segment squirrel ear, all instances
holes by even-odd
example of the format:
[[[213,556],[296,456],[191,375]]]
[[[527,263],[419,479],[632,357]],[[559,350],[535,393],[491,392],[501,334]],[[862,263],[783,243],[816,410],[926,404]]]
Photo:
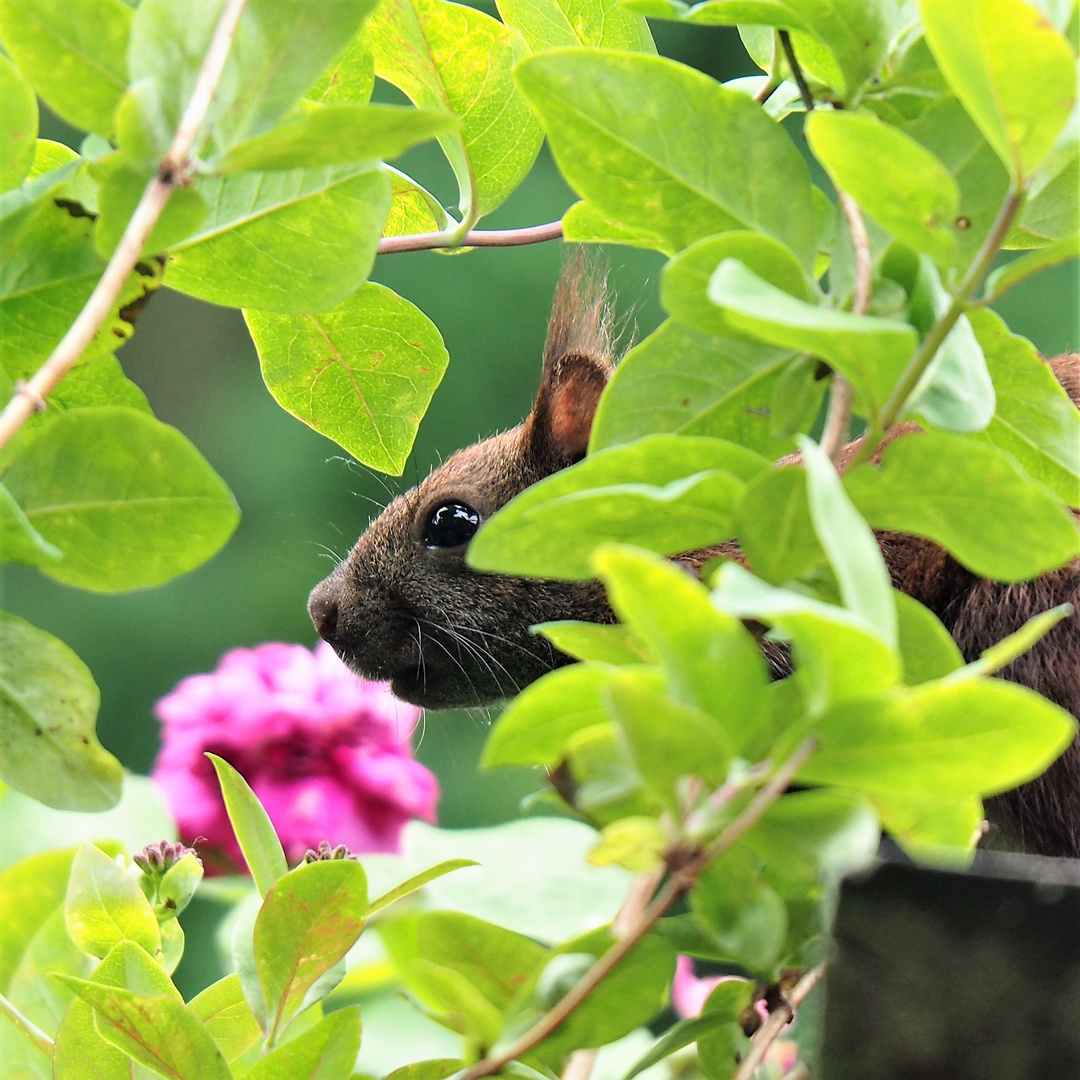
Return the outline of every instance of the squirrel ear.
[[[557,469],[580,459],[586,451],[599,398],[613,371],[612,316],[604,271],[590,264],[579,248],[564,269],[557,288],[544,351],[543,372],[537,399],[524,427],[524,442],[532,454]]]

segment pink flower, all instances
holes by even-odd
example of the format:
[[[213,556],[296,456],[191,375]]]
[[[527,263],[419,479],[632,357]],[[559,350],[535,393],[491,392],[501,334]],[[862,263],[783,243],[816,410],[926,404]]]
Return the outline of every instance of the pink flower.
[[[690,957],[680,954],[677,958],[676,969],[671,992],[672,1007],[681,1020],[700,1015],[708,997],[719,983],[727,981],[746,981],[734,976],[711,976],[700,978],[694,974],[693,962]],[[794,1068],[798,1060],[798,1046],[790,1040],[778,1040],[770,1048],[764,1060],[772,1066],[775,1075],[784,1077]],[[759,1000],[755,1006],[763,1021],[768,1018],[768,1009],[764,1002]]]
[[[677,956],[676,972],[673,981],[671,995],[672,1007],[681,1020],[698,1016],[711,992],[719,983],[732,980],[743,981],[734,976],[711,976],[699,979],[694,973],[693,963],[690,957],[681,954]]]
[[[411,757],[411,737],[421,710],[394,699],[386,684],[361,681],[344,666],[329,645],[321,642],[312,652],[301,646],[273,643],[228,652],[213,673],[185,678],[154,710],[163,724],[163,743],[152,773],[174,813],[181,836],[190,841],[200,838],[237,867],[244,864],[224,808],[212,764],[204,755],[207,750],[227,760],[246,778],[272,819],[290,863],[299,863],[308,848],[317,848],[321,841],[346,845],[354,852],[399,852],[402,827],[413,816],[434,823],[439,788],[433,775]]]

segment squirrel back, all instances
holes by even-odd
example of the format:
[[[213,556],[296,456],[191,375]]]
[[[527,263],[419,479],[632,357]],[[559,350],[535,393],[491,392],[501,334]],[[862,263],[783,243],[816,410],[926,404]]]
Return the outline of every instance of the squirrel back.
[[[521,425],[455,453],[412,490],[396,498],[366,530],[347,557],[311,594],[308,608],[316,628],[352,669],[368,679],[388,680],[399,698],[430,708],[485,705],[507,697],[569,659],[529,629],[537,623],[556,620],[615,621],[601,584],[539,580],[478,573],[465,564],[465,548],[481,523],[522,490],[584,457],[598,400],[614,369],[611,310],[603,275],[579,254],[567,267],[558,285],[544,353],[541,383],[532,411]],[[1007,585],[977,578],[933,542],[906,534],[879,532],[877,536],[894,585],[931,609],[948,628],[968,661],[1039,613],[1067,601],[1080,609],[1080,559],[1031,582]],[[1010,841],[1036,854],[1080,856],[1080,742],[1075,742],[1042,777],[987,802],[988,815]],[[1080,718],[1080,619],[1067,619],[1000,674],[1032,688]],[[1048,361],[1056,377],[1080,408],[1080,354],[1066,354]],[[720,553],[742,559],[734,543],[680,557],[693,567]],[[786,650],[773,646],[765,651],[776,678],[791,671]],[[915,425],[902,425],[893,438],[913,432]]]

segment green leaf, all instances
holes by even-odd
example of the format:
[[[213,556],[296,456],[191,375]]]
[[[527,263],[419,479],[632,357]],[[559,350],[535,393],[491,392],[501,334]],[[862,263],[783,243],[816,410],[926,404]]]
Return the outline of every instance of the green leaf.
[[[680,1049],[690,1044],[719,1027],[734,1022],[741,1008],[729,1016],[725,1011],[705,1012],[701,1015],[677,1021],[651,1047],[624,1075],[622,1080],[633,1080],[634,1077],[660,1063]],[[749,984],[742,984],[748,1002]]]
[[[619,665],[648,663],[651,658],[643,643],[625,626],[605,625],[569,620],[537,624],[532,630],[543,635],[562,652],[579,660],[587,660]]]
[[[103,957],[122,941],[131,941],[145,949],[153,957],[161,954],[161,936],[153,909],[136,880],[102,850],[84,841],[79,845],[72,867],[65,907],[65,914],[69,932],[77,945],[92,956]]]
[[[336,1011],[325,1017],[315,1025],[258,1060],[244,1075],[249,1080],[347,1080],[353,1073],[360,1045],[361,1032],[360,1009],[354,1006]]]
[[[916,349],[916,331],[906,323],[819,307],[798,300],[762,280],[736,260],[725,260],[714,273],[709,283],[709,298],[723,310],[726,319],[737,329],[773,345],[812,353],[826,359],[853,383],[871,416],[876,416]]]
[[[7,490],[0,483],[0,561],[11,561],[28,565],[36,565],[62,557],[62,552],[43,538],[37,531]]]
[[[1008,455],[990,445],[942,432],[920,432],[897,440],[884,450],[880,466],[865,464],[851,471],[846,478],[847,489],[856,506],[873,527],[912,533],[938,542],[975,574],[1004,582],[1027,580],[1070,561],[1080,549],[1075,520],[1050,492],[1031,482]]]
[[[805,466],[810,515],[816,532],[838,581],[844,606],[865,620],[887,644],[895,645],[897,638],[897,618],[889,573],[875,537],[852,503],[834,467],[819,446],[804,435],[798,439]]]
[[[955,253],[954,239],[946,226],[951,225],[958,211],[960,195],[958,186],[942,162],[910,136],[867,113],[816,110],[806,119],[806,136],[814,154],[823,165],[836,187],[848,194],[883,227],[913,249],[926,252],[945,265],[952,265]]]
[[[531,684],[515,697],[501,715],[486,742],[481,763],[484,768],[511,765],[557,765],[564,755],[565,742],[574,732],[607,721],[603,693],[619,669],[606,664],[582,663],[555,670]]]
[[[108,406],[67,411],[54,419],[21,453],[5,475],[6,486],[40,534],[64,552],[64,559],[43,567],[50,575],[68,584],[104,591],[131,589],[160,583],[200,565],[218,551],[235,529],[239,514],[228,488],[191,444],[178,431],[133,408]]]
[[[461,1059],[453,1058],[439,1058],[417,1062],[397,1068],[387,1075],[386,1080],[433,1080],[445,1080],[465,1067],[465,1063]]]
[[[63,809],[91,811],[108,809],[119,800],[122,775],[120,763],[100,746],[93,731],[100,697],[89,670],[64,643],[14,616],[0,612],[0,779],[48,805]]]
[[[935,797],[889,796],[875,793],[873,797],[874,804],[890,834],[908,851],[918,858],[927,861],[941,860],[940,847],[972,849],[981,835],[984,814],[981,800],[976,796]]]
[[[996,390],[997,406],[989,427],[976,437],[990,442],[1012,455],[1032,478],[1046,484],[1069,506],[1080,506],[1080,414],[1046,363],[1027,340],[1012,334],[996,314],[985,310],[974,310],[968,316],[981,347]]]
[[[478,865],[476,861],[471,859],[449,859],[442,862],[409,878],[370,902],[368,906],[368,917],[377,911],[414,892],[429,882],[453,871],[469,866]]]
[[[878,699],[846,702],[834,707],[815,721],[814,728],[821,741],[818,749],[798,773],[798,780],[851,788],[876,795],[939,798],[977,794],[986,795],[1008,790],[1042,772],[1072,740],[1077,722],[1061,709],[1027,688],[996,679],[953,681],[948,679],[911,688],[897,687]]]
[[[206,129],[213,131],[218,150],[226,149],[240,140],[265,133],[299,100],[358,30],[374,6],[373,0],[323,0],[314,11],[305,0],[250,0],[244,9],[224,71],[207,116]],[[144,0],[137,10],[132,31],[130,62],[132,82],[148,76],[159,81],[172,114],[178,118],[190,97],[209,42],[225,4],[220,0],[192,8],[163,0]]]
[[[418,942],[421,956],[424,960],[459,973],[499,1012],[503,1012],[530,974],[544,958],[546,949],[523,935],[464,913],[448,911],[421,913],[417,926]]]
[[[907,401],[904,411],[919,415],[934,426],[958,432],[982,431],[992,420],[995,406],[995,394],[983,352],[966,315],[962,314],[944,340]],[[929,333],[934,324],[945,315],[953,298],[943,286],[937,268],[923,255],[909,303],[907,316],[923,335]]]
[[[12,378],[28,378],[50,354],[84,306],[104,270],[105,262],[94,245],[94,222],[81,200],[86,197],[74,159],[64,170],[47,175],[0,198],[0,364]],[[81,358],[84,363],[117,349],[134,331],[126,309],[160,285],[160,266],[139,263],[122,288],[121,294]],[[7,202],[8,213],[2,208],[6,200],[18,199],[17,209]]]
[[[764,719],[768,671],[757,644],[739,620],[720,611],[710,603],[708,590],[675,565],[638,550],[611,546],[599,550],[592,563],[605,584],[610,603],[622,621],[628,623],[666,670],[670,695],[678,702],[704,711],[719,728],[707,745],[724,744],[740,753]],[[727,759],[706,773],[698,773],[718,786],[726,775]],[[606,692],[619,696],[618,686],[629,685],[635,675],[617,676]],[[618,719],[625,710],[615,709]]]
[[[654,687],[654,680],[636,670],[622,671],[608,683],[605,694],[608,711],[618,722],[626,739],[636,766],[644,781],[666,808],[678,816],[682,808],[679,781],[685,777],[699,777],[712,789],[720,786],[727,777],[733,754],[733,744],[726,731],[703,709],[658,692]]]
[[[833,886],[843,875],[866,866],[876,855],[880,840],[880,829],[877,816],[865,797],[850,791],[827,789],[788,793],[773,803],[739,843],[761,860],[765,877],[784,899],[822,899],[823,886]]]
[[[117,247],[137,206],[155,175],[155,167],[142,165],[118,151],[91,163],[88,169],[99,185],[100,214],[95,231],[95,242],[102,257],[109,258]],[[209,211],[206,203],[194,188],[182,187],[173,193],[142,249],[143,253],[163,252],[191,235],[202,225]]]
[[[812,296],[806,275],[789,247],[761,233],[735,230],[699,241],[680,253],[666,265],[661,280],[661,301],[666,310],[678,321],[707,333],[743,339],[741,334],[726,321],[723,314],[707,297],[709,280],[714,270],[725,258],[735,258],[768,283],[801,300],[812,302]]]
[[[762,879],[749,852],[740,847],[730,849],[706,867],[690,896],[692,910],[713,934],[728,959],[741,964],[756,975],[767,977],[779,957],[787,933],[788,919],[786,906],[775,890]]]
[[[370,272],[391,197],[389,175],[369,162],[354,164],[204,178],[195,187],[210,209],[202,228],[172,249],[168,272],[170,287],[216,304],[290,313],[323,310],[341,301],[363,283]],[[288,265],[293,272],[282,276],[281,265]]]
[[[773,458],[793,449],[790,439],[775,436],[771,410],[776,392],[793,354],[761,344],[705,334],[671,320],[630,350],[619,364],[599,404],[591,432],[591,450],[596,451],[656,433],[675,433],[723,438]],[[821,383],[812,403],[808,401],[801,410],[808,424],[816,414],[823,388]]]
[[[542,141],[540,129],[512,78],[513,65],[526,54],[525,44],[518,32],[475,9],[439,0],[385,0],[376,11],[365,37],[375,56],[376,74],[398,87],[417,105],[447,109],[461,119],[461,132],[442,136],[439,141],[454,171],[461,193],[461,210],[487,214],[501,204],[529,171]]]
[[[383,232],[385,237],[443,230],[449,226],[450,218],[438,200],[429,192],[410,178],[387,166],[391,179],[392,201]]]
[[[564,797],[574,808],[587,814],[595,825],[603,826],[633,816],[654,815],[659,804],[646,790],[621,727],[611,720],[572,733],[566,741],[566,774],[569,778],[564,787]],[[664,686],[659,671],[646,669],[640,672],[644,685],[650,685],[659,693]]]
[[[98,1033],[92,1007],[84,1001],[76,1000],[69,1007],[57,1032],[55,1040],[54,1073],[68,1080],[128,1080],[137,1068],[128,1056]],[[168,996],[179,1002],[181,998],[168,976],[146,951],[133,942],[124,942],[117,945],[94,970],[92,981],[102,986],[123,988],[140,994],[158,994]]]
[[[618,0],[498,0],[497,6],[503,22],[521,32],[531,52],[540,52],[563,46],[589,46],[608,49],[655,53],[656,49],[645,19],[628,12]]]
[[[712,598],[721,609],[741,618],[758,619],[781,629],[792,642],[796,663],[796,679],[803,692],[808,713],[819,712],[833,702],[856,700],[882,692],[895,684],[900,676],[899,655],[882,640],[879,632],[856,613],[846,608],[835,607],[788,590],[778,589],[761,582],[735,563],[727,563],[721,568],[718,586]]]
[[[306,94],[307,99],[326,105],[364,104],[369,101],[374,87],[374,57],[361,31],[320,77]]]
[[[568,208],[562,218],[564,238],[567,242],[617,244],[639,248],[660,250],[670,255],[675,253],[675,248],[667,241],[653,231],[610,219],[597,207],[587,201],[579,201]]]
[[[490,1046],[497,1042],[503,1025],[502,1015],[461,972],[421,959],[414,959],[410,964],[412,977],[421,983],[424,994],[441,1013],[437,1018],[440,1023],[466,1038],[466,1052],[472,1056],[471,1048]]]
[[[273,396],[285,409],[336,442],[363,463],[399,476],[411,451],[418,426],[450,360],[437,328],[420,310],[385,287],[370,282],[335,307],[316,315],[289,316],[249,310],[245,317],[260,355],[263,377]]]
[[[406,108],[401,106],[357,104],[311,110],[288,117],[269,132],[237,143],[226,154],[217,168],[225,174],[247,170],[276,170],[314,167],[395,158],[417,144],[456,128],[455,117],[444,110],[428,108]]]
[[[504,573],[583,580],[592,576],[590,555],[604,541],[625,541],[666,555],[689,551],[728,539],[733,534],[732,513],[745,481],[765,467],[767,461],[753,452],[722,440],[655,435],[626,446],[601,451],[525,490],[485,523],[469,546],[467,558],[473,568]]]
[[[1046,156],[1070,112],[1076,93],[1074,66],[1068,43],[1033,7],[1020,0],[950,0],[925,6],[923,13],[927,41],[952,89],[1017,182],[1023,182]]]
[[[666,1002],[675,964],[675,953],[669,943],[649,934],[630,952],[556,1031],[538,1044],[525,1059],[526,1063],[534,1059],[550,1067],[563,1060],[565,1055],[579,1048],[603,1046],[618,1039],[653,1019]],[[613,941],[606,930],[595,932],[584,938],[564,943],[559,950],[565,953],[587,953],[598,958]]]
[[[1068,602],[1029,618],[1021,627],[982,652],[979,658],[949,676],[956,681],[994,674],[1004,669],[1014,660],[1028,651],[1062,620],[1074,615],[1074,606]]]
[[[171,996],[138,994],[122,988],[102,986],[95,982],[64,975],[55,976],[94,1009],[97,1029],[100,1034],[135,1060],[161,1075],[179,1080],[230,1080],[231,1072],[209,1034],[191,1010]]]
[[[362,932],[367,906],[366,878],[362,866],[353,860],[332,860],[303,864],[279,879],[267,895],[255,923],[254,940],[255,965],[267,1005],[269,1021],[268,1034],[271,1043],[304,1002],[305,996],[316,981],[342,959]]]
[[[189,1008],[198,1018],[214,1040],[226,1061],[231,1062],[241,1055],[261,1037],[262,1031],[245,998],[239,977],[235,972],[206,988],[189,1002]]]
[[[50,108],[74,127],[107,135],[113,130],[113,113],[127,84],[126,52],[133,12],[120,0],[1,0],[0,5],[0,39],[19,69]]]
[[[898,620],[898,644],[903,664],[903,681],[910,686],[944,677],[962,667],[964,663],[963,656],[949,632],[935,615],[916,600],[902,592],[894,591]]]
[[[612,219],[659,234],[677,250],[705,236],[738,228],[761,231],[787,244],[808,269],[813,265],[815,239],[809,179],[806,167],[788,137],[745,95],[726,89],[697,71],[660,57],[579,49],[559,49],[533,56],[518,66],[517,80],[545,126],[561,171],[575,191]],[[724,147],[740,146],[740,168],[732,169]]]
[[[740,545],[754,574],[771,584],[781,585],[800,576],[826,560],[825,552],[814,530],[810,512],[805,471],[798,467],[787,466],[765,471],[748,484],[736,513],[736,527]]]
[[[1080,151],[1077,146],[1078,138],[1074,135],[1066,141],[1071,150],[1065,164],[1042,185],[1044,171],[1053,171],[1049,162],[1032,178],[1030,198],[1022,209],[1019,223],[1007,239],[1005,247],[1041,247],[1080,231],[1080,205],[1074,195],[1080,183]]]
[[[26,80],[8,58],[0,55],[0,100],[4,100],[4,111],[0,118],[0,192],[17,187],[26,177],[34,161],[38,124],[38,110],[34,92]],[[0,28],[2,28],[3,8],[0,6]]]
[[[73,944],[65,926],[63,905],[74,848],[32,855],[0,873],[0,991],[19,1011],[49,1035],[56,1033],[73,999],[69,991],[51,978],[52,971],[88,975],[93,962]],[[0,1026],[0,1058],[8,1075],[45,1080],[52,1077],[52,1062],[6,1019]]]
[[[1000,298],[1007,291],[1041,270],[1080,257],[1080,234],[1073,233],[1044,247],[1017,258],[993,271],[987,278],[984,287],[983,303],[992,303]]]
[[[697,1048],[701,1069],[707,1080],[730,1080],[737,1063],[745,1057],[749,1048],[749,1041],[744,1034],[739,1018],[751,1004],[752,983],[732,980],[717,985],[707,999],[702,1012],[702,1017],[715,1015],[725,1021],[722,1026],[714,1027],[699,1038]]]
[[[931,152],[942,162],[959,185],[960,199],[957,216],[951,223],[958,265],[966,265],[972,260],[990,231],[1008,191],[1009,177],[997,156],[957,100],[950,94],[942,94],[928,108],[914,119],[903,124],[903,130]]]
[[[215,770],[229,818],[246,863],[260,895],[265,897],[276,882],[288,872],[286,857],[271,820],[248,783],[232,765],[217,755],[207,753]]]

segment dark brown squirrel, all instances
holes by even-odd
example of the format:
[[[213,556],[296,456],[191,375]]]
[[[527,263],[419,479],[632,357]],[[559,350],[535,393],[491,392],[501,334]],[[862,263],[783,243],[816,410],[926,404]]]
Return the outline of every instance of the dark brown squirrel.
[[[416,487],[395,499],[364,533],[346,558],[310,595],[309,612],[318,631],[356,672],[370,679],[389,680],[398,697],[432,709],[485,705],[507,697],[569,659],[529,629],[539,622],[567,619],[608,622],[615,620],[599,582],[572,583],[481,574],[465,565],[465,547],[482,522],[526,487],[584,458],[597,402],[615,367],[611,311],[603,276],[589,270],[580,257],[570,262],[557,289],[544,352],[541,383],[533,409],[521,425],[457,452]],[[1039,613],[1067,601],[1080,609],[1080,559],[1031,582],[1007,585],[977,578],[933,542],[907,535],[882,531],[877,535],[894,584],[932,610],[951,632],[968,661]],[[988,814],[1007,841],[1033,853],[1080,857],[1080,738],[1043,776],[988,802]],[[1080,617],[1062,621],[1037,645],[1002,671],[1003,677],[1030,687],[1080,718]],[[1080,354],[1049,360],[1056,376],[1080,408]],[[696,567],[718,552],[741,556],[733,544],[681,557]],[[791,670],[782,649],[766,651],[776,678]]]

